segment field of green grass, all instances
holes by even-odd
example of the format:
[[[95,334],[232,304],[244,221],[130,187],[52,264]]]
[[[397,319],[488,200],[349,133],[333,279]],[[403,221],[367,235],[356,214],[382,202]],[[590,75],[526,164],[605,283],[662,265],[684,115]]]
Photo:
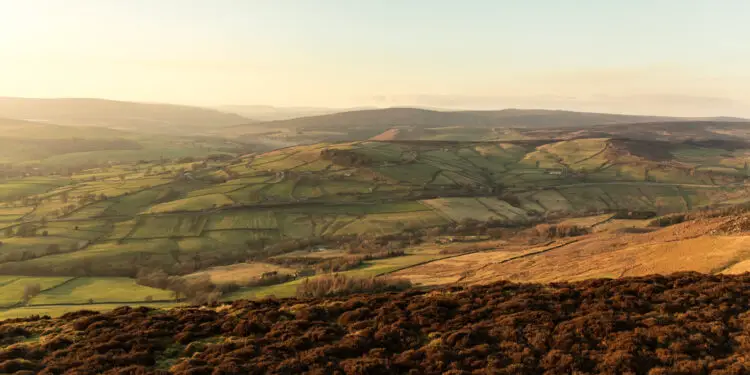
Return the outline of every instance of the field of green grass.
[[[45,291],[30,300],[29,305],[69,304],[102,303],[120,303],[145,302],[149,299],[156,301],[168,300],[172,298],[171,292],[164,290],[137,285],[134,279],[119,277],[105,278],[83,277],[72,280]]]
[[[27,286],[36,285],[38,284],[43,292],[54,288],[71,280],[71,277],[38,277],[16,276],[2,276],[0,279],[0,308],[5,307],[13,306],[22,302],[22,297]]]

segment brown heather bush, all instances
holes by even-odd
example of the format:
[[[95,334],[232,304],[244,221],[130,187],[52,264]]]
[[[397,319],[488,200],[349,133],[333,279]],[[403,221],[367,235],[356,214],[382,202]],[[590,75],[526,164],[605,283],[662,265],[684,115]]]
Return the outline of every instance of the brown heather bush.
[[[694,272],[608,280],[603,279],[545,284],[521,284],[506,282],[463,288],[421,290],[317,299],[267,299],[260,301],[237,301],[217,308],[195,307],[160,310],[123,307],[104,313],[80,310],[55,319],[37,317],[0,321],[0,373],[37,374],[254,374],[646,374],[651,375],[750,374],[750,275],[707,275]]]
[[[353,278],[339,274],[321,276],[311,279],[305,279],[298,287],[296,293],[298,297],[309,298],[313,298],[341,296],[359,293],[371,293],[391,291],[400,291],[408,289],[412,286],[410,280],[388,277]]]

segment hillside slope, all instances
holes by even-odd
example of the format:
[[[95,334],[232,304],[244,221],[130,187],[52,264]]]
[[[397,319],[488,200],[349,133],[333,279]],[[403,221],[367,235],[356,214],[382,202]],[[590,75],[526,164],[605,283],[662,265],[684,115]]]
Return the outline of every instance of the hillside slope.
[[[683,143],[656,143],[594,138],[555,142],[505,142],[465,143],[435,142],[362,142],[300,146],[257,155],[225,156],[203,160],[188,159],[127,163],[85,170],[66,176],[9,179],[0,186],[0,211],[8,211],[2,222],[6,230],[0,262],[0,273],[21,275],[134,276],[140,267],[158,267],[172,273],[187,273],[211,266],[231,263],[261,254],[267,245],[311,241],[334,241],[341,237],[365,235],[383,236],[455,225],[471,220],[517,225],[555,216],[580,215],[595,212],[635,212],[648,216],[691,210],[709,206],[739,203],[747,199],[746,179],[749,172],[745,164],[750,148],[722,149],[720,143],[709,148]],[[50,237],[25,237],[16,234],[23,226],[50,232]],[[107,266],[83,270],[83,260]],[[50,243],[65,247],[63,252],[48,250]],[[94,227],[90,233],[76,230],[83,224]],[[81,247],[77,239],[87,240]]]
[[[394,276],[407,278],[417,283],[436,285],[457,283],[463,285],[484,284],[504,280],[519,282],[552,282],[578,280],[603,277],[612,278],[690,271],[715,274],[721,273],[736,274],[746,272],[750,263],[750,232],[750,214],[744,213],[712,216],[716,214],[696,213],[697,218],[663,228],[647,225],[648,220],[638,220],[600,219],[592,228],[592,234],[529,246],[505,244],[485,246],[479,242],[476,246],[485,250],[452,258],[448,260],[441,260],[396,272]]]
[[[390,108],[344,112],[284,120],[232,126],[219,130],[217,134],[236,136],[293,144],[327,141],[358,140],[376,137],[376,139],[470,141],[569,138],[573,137],[616,136],[634,124],[649,123],[658,127],[660,123],[713,122],[720,128],[722,123],[729,124],[743,120],[727,118],[674,118],[654,116],[640,116],[545,110],[531,110],[509,109],[497,111],[441,111],[412,108]],[[672,140],[661,130],[648,130],[649,126],[639,126],[640,131],[619,135],[626,136],[651,133],[660,135],[659,139]],[[671,131],[679,135],[684,131],[672,126]],[[722,139],[720,132],[710,133]],[[620,124],[628,124],[628,127],[616,127]]]
[[[617,123],[628,123],[665,120],[670,118],[654,116],[637,116],[610,114],[586,113],[564,111],[530,110],[510,109],[495,111],[441,111],[412,108],[387,108],[344,112],[285,120],[268,122],[264,126],[271,128],[319,129],[336,128],[343,126],[358,127],[368,126],[377,127],[409,126],[424,127],[446,127],[451,126],[484,127],[508,126],[525,127],[543,127],[586,126]]]
[[[297,118],[322,115],[366,109],[371,108],[335,108],[313,107],[281,107],[258,105],[227,105],[217,107],[217,109],[225,112],[236,113],[242,116],[259,121],[265,122],[270,121],[287,120]]]
[[[0,117],[55,123],[63,125],[79,125],[103,127],[151,132],[161,132],[174,131],[182,133],[246,123],[251,121],[241,116],[210,109],[195,107],[166,104],[157,104],[81,98],[42,99],[0,97]]]

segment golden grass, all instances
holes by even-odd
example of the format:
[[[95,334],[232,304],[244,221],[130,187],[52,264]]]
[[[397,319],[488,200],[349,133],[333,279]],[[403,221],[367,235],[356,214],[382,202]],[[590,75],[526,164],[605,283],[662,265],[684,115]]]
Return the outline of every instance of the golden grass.
[[[227,266],[213,267],[206,270],[188,275],[188,277],[193,276],[199,276],[208,275],[213,283],[219,284],[233,282],[242,283],[250,280],[256,277],[260,277],[263,273],[270,272],[277,272],[281,274],[295,274],[296,269],[283,267],[268,263],[253,262],[251,263],[244,263],[231,265]]]

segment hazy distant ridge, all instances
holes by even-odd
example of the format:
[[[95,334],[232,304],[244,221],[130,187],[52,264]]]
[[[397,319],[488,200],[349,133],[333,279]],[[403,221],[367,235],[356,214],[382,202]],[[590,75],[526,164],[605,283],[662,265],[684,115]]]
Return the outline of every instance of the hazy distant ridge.
[[[153,132],[158,131],[168,132],[176,130],[185,130],[197,128],[214,128],[247,123],[253,121],[237,114],[227,113],[212,109],[180,105],[130,102],[99,99],[75,98],[49,99],[19,98],[0,97],[0,117],[35,121],[50,122],[63,125],[79,125],[105,127]]]
[[[262,126],[268,129],[319,129],[349,127],[378,127],[387,128],[396,126],[433,127],[463,126],[468,127],[515,127],[548,128],[633,123],[667,121],[726,120],[742,120],[730,118],[683,118],[660,116],[645,116],[614,114],[577,112],[557,110],[544,110],[508,109],[492,111],[442,111],[412,108],[389,108],[352,111],[284,120],[270,121],[265,123],[248,125],[254,127]],[[234,130],[241,129],[244,125],[233,127]]]

